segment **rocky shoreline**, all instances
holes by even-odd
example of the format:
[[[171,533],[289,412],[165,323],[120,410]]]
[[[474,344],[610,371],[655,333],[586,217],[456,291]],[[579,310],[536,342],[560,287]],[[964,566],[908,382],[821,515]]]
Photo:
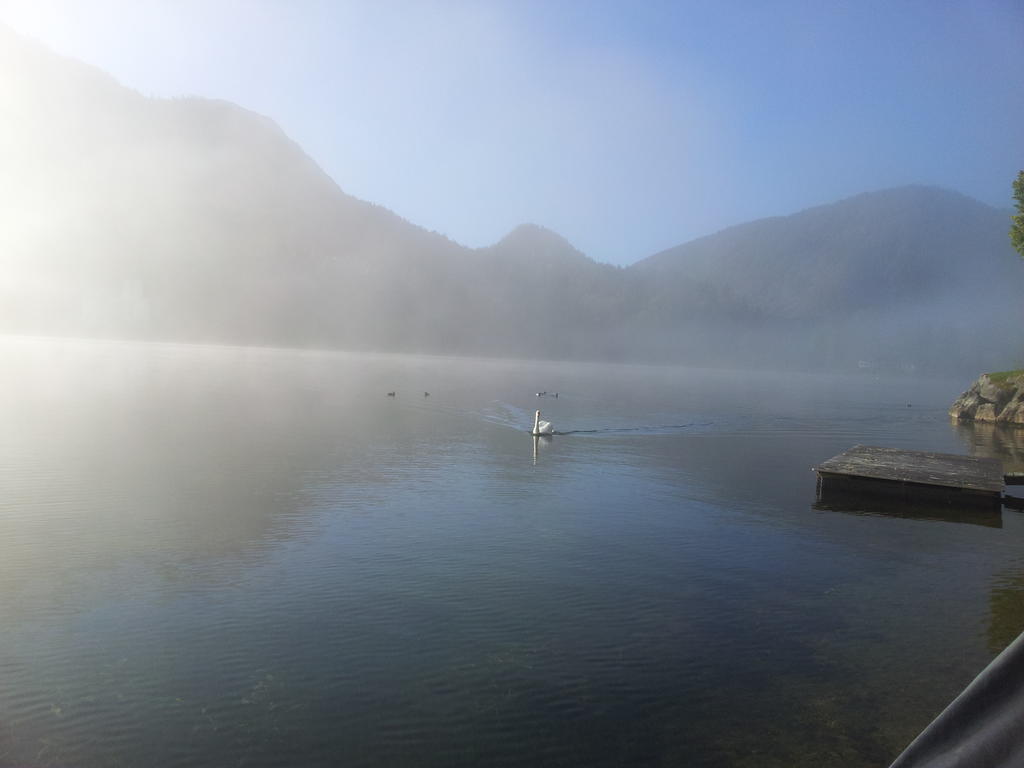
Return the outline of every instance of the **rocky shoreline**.
[[[955,420],[985,422],[1024,426],[1024,371],[1011,374],[982,374],[976,382],[954,402],[949,411],[950,416]]]

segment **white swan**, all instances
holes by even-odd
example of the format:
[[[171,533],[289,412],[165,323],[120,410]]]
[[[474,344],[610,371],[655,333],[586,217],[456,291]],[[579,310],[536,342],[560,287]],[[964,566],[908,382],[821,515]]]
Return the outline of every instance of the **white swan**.
[[[550,435],[555,432],[551,423],[540,419],[541,412],[538,409],[535,413],[535,420],[533,428],[532,435],[537,436],[546,435]]]

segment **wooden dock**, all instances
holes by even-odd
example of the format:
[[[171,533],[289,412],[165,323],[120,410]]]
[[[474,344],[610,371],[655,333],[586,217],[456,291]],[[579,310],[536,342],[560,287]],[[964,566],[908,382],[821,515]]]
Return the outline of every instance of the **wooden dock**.
[[[979,458],[948,454],[921,452],[859,445],[812,468],[818,473],[818,499],[832,493],[881,495],[909,500],[935,501],[978,506],[997,506],[1001,503],[1004,480],[1001,462],[997,459]]]

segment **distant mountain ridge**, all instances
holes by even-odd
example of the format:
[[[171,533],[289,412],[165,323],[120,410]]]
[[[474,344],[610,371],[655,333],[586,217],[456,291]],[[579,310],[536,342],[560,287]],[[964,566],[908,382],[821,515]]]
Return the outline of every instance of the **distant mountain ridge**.
[[[635,265],[639,269],[665,278],[685,271],[690,279],[720,283],[725,275],[739,300],[785,317],[813,316],[817,312],[885,304],[897,297],[907,300],[934,290],[962,289],[968,281],[989,279],[996,275],[1013,280],[1016,264],[1010,259],[993,263],[991,273],[984,269],[966,270],[964,256],[981,248],[988,253],[1008,252],[1003,223],[1008,215],[956,192],[925,186],[909,186],[858,195],[835,203],[815,207],[791,215],[750,222],[651,256]],[[807,290],[795,294],[789,286],[798,279]],[[955,285],[947,281],[956,275]]]
[[[737,325],[760,327],[745,351],[752,358],[800,361],[803,353],[827,366],[846,367],[860,362],[892,368],[918,366],[938,368],[957,360],[998,367],[1020,355],[1023,323],[1020,298],[1024,283],[1024,267],[1007,243],[1008,214],[953,191],[923,186],[910,186],[862,194],[786,216],[746,223],[656,254],[632,266],[649,286],[648,297],[657,306],[675,304],[677,321],[694,312],[711,312],[721,323],[738,317]],[[688,283],[692,301],[689,312],[678,310],[679,285]],[[741,332],[737,341],[742,349],[747,333]]]
[[[475,355],[847,368],[862,361],[883,366],[963,369],[1007,367],[1022,347],[1020,305],[1024,268],[1007,243],[1007,214],[945,189],[910,187],[869,193],[797,213],[743,224],[650,256],[626,269],[595,263],[558,234],[537,225],[520,225],[492,246],[472,250],[346,194],[271,120],[221,100],[144,98],[89,66],[56,55],[0,26],[0,88],[0,331],[331,347]]]

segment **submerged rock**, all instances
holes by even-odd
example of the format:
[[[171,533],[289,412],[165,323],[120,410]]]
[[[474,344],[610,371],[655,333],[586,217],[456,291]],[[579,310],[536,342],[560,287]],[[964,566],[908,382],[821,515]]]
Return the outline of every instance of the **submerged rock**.
[[[995,374],[982,374],[976,382],[954,402],[949,411],[951,417],[958,420],[1015,424],[1024,426],[1024,370],[1009,373]]]

